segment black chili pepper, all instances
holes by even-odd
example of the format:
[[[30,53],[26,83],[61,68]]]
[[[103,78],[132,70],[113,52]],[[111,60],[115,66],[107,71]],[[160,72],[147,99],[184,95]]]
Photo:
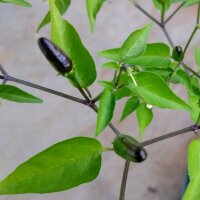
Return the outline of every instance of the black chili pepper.
[[[72,70],[72,62],[70,58],[66,55],[64,51],[60,49],[60,48],[47,38],[42,37],[38,39],[38,43],[39,47],[44,55],[54,68],[59,74],[64,75]]]
[[[117,154],[123,158],[129,161],[136,162],[140,162],[144,161],[147,157],[147,153],[143,146],[136,140],[132,137],[127,135],[120,135],[116,137],[113,143],[114,150],[116,154]]]
[[[184,54],[181,46],[178,46],[174,47],[173,51],[172,56],[175,61],[179,61],[178,62],[183,60]]]

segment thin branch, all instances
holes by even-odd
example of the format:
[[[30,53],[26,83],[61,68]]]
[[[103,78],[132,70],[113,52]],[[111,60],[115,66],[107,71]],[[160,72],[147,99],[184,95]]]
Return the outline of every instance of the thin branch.
[[[90,100],[87,95],[83,90],[83,89],[78,88],[80,92],[85,98],[87,100],[80,99],[66,94],[58,91],[35,84],[30,82],[13,77],[9,75],[8,74],[2,66],[0,64],[0,70],[4,76],[0,75],[0,79],[5,80],[6,77],[6,81],[9,81],[17,83],[33,88],[58,96],[74,101],[79,103],[90,107],[96,112],[98,112],[98,108],[93,102],[93,100]],[[120,133],[115,127],[112,123],[109,123],[109,126],[113,131],[116,135],[120,135]]]
[[[174,47],[173,43],[166,29],[165,30],[164,22],[163,24],[161,23],[150,14],[141,7],[137,2],[133,0],[129,0],[129,2],[130,2],[137,8],[145,15],[159,26],[163,31],[167,39],[172,47]]]
[[[155,23],[159,26],[161,27],[162,25],[159,21],[152,16],[145,10],[135,1],[133,0],[129,0],[130,4],[131,3],[137,8],[145,15],[149,18]]]
[[[187,42],[187,43],[184,49],[183,54],[185,55],[186,52],[192,40],[198,29],[198,28],[196,25],[190,36],[188,41]]]
[[[117,79],[117,70],[114,71],[114,76],[113,81],[114,79],[114,85],[116,83]]]
[[[185,56],[185,54],[194,36],[199,28],[198,26],[199,24],[199,18],[200,12],[199,14],[200,10],[200,0],[199,0],[197,14],[197,23],[194,29],[191,34],[189,39],[185,47],[183,52]]]
[[[87,89],[89,88],[85,88],[85,90],[88,95],[91,100],[92,98],[92,96],[89,90]]]
[[[96,97],[92,99],[92,102],[95,103],[101,98],[103,92],[100,92]]]
[[[90,100],[84,90],[80,87],[77,88],[84,98],[85,98],[86,102],[90,102]]]
[[[173,137],[189,132],[193,131],[194,132],[199,129],[200,129],[200,126],[192,125],[190,126],[185,128],[172,132],[166,134],[152,139],[139,143],[143,146],[147,146],[161,141],[169,138]]]
[[[160,28],[164,31],[163,32],[165,35],[169,43],[172,48],[174,47],[174,45],[170,36],[165,27],[164,25],[163,27]]]
[[[108,126],[112,129],[115,134],[119,136],[121,134],[115,127],[112,123],[109,123]]]
[[[164,24],[167,24],[174,16],[184,5],[186,3],[184,2],[178,6],[176,10],[174,10],[174,12],[165,20]]]
[[[117,129],[112,123],[109,123],[108,126],[112,129],[115,134],[119,136],[121,134]],[[92,105],[88,105],[97,113],[98,113],[98,107],[94,104],[90,104]]]
[[[127,181],[128,175],[130,164],[130,162],[129,161],[125,161],[124,171],[123,172],[123,176],[121,184],[120,193],[119,200],[124,200],[125,198],[125,193]]]
[[[40,90],[45,92],[50,93],[54,95],[58,96],[71,100],[75,102],[77,102],[81,104],[87,105],[87,102],[85,100],[71,96],[67,94],[54,90],[50,89],[46,87],[41,86],[30,82],[19,79],[11,76],[7,75],[6,80],[9,81],[21,84],[27,86]],[[4,80],[5,78],[5,76],[0,75],[0,79]]]
[[[119,75],[117,75],[115,80],[114,83],[115,87],[117,87],[119,83],[120,77],[122,73],[123,69],[121,67],[118,74]]]
[[[165,5],[163,3],[161,13],[161,24],[163,25],[164,24],[165,12]]]
[[[200,75],[189,67],[189,66],[182,62],[183,67],[189,71],[198,78],[200,79]]]

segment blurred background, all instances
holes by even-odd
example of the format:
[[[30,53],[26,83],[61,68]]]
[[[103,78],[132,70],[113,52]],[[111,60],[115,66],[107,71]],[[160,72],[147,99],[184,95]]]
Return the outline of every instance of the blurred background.
[[[0,113],[0,179],[4,178],[20,164],[35,154],[55,143],[71,137],[83,135],[93,137],[95,132],[96,114],[88,108],[68,100],[19,85],[23,89],[43,99],[44,103],[40,105],[24,104],[18,104],[1,100]],[[48,10],[48,4],[37,0],[30,0],[33,8],[24,8],[8,4],[0,4],[0,62],[6,69],[10,75],[60,91],[80,97],[79,93],[62,77],[56,76],[56,72],[52,69],[38,48],[34,30]],[[148,159],[140,164],[131,164],[126,195],[126,200],[178,200],[187,164],[187,147],[191,139],[195,137],[193,133],[188,133],[147,147]],[[120,46],[130,33],[134,30],[141,27],[151,21],[127,1],[109,0],[105,2],[97,18],[95,32],[91,34],[84,1],[74,0],[65,16],[77,29],[85,45],[91,53],[96,63],[98,74],[97,80],[109,80],[113,76],[113,71],[102,69],[101,66],[106,60],[97,56],[97,52],[106,49]],[[124,161],[112,152],[108,152],[103,155],[102,168],[98,177],[95,181],[64,192],[42,195],[34,194],[11,196],[1,196],[0,200],[85,200],[114,200],[118,199]],[[181,111],[177,111],[154,109],[154,121],[146,130],[143,140],[149,139],[187,126],[191,124],[189,113]],[[194,26],[196,18],[196,6],[184,8],[166,25],[175,45],[185,46]],[[124,122],[119,122],[120,117],[125,101],[119,101],[117,107],[113,121],[122,133],[136,136],[138,128],[136,119],[134,115],[129,116]],[[148,42],[168,42],[158,26],[154,25]],[[110,146],[115,135],[108,127],[98,139],[106,146]],[[140,0],[139,3],[150,13],[159,19],[159,12],[154,8],[151,0]],[[186,63],[192,66],[194,62],[193,55],[194,46],[199,43],[198,33],[192,42],[187,55]],[[102,88],[96,83],[90,88],[94,97]],[[184,98],[186,93],[183,87],[175,86],[176,92]],[[40,36],[50,37],[49,32],[49,25],[40,32]],[[167,14],[169,15],[178,5],[174,5]]]

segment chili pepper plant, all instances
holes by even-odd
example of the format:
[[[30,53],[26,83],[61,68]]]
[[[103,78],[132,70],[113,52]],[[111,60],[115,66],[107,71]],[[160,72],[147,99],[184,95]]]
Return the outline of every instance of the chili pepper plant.
[[[76,89],[80,92],[81,98],[76,97],[11,76],[6,70],[4,66],[0,65],[2,85],[0,83],[0,98],[21,103],[44,103],[41,99],[15,86],[16,83],[58,96],[90,108],[97,114],[96,130],[92,137],[74,136],[51,146],[35,155],[20,165],[10,174],[0,182],[0,195],[6,195],[36,193],[40,194],[65,191],[94,180],[98,177],[101,168],[102,154],[111,151],[125,161],[119,196],[119,200],[124,200],[128,173],[130,164],[139,163],[148,159],[148,151],[144,148],[148,145],[179,135],[189,132],[197,133],[200,128],[200,89],[199,85],[200,73],[200,49],[197,43],[194,53],[195,65],[191,66],[186,63],[187,50],[192,40],[200,28],[199,20],[200,16],[200,0],[153,0],[152,4],[160,11],[160,20],[153,16],[142,7],[142,2],[132,0],[128,1],[150,19],[148,24],[142,24],[137,30],[133,30],[120,46],[100,51],[98,55],[108,61],[102,65],[103,70],[113,70],[113,76],[111,80],[96,80],[97,75],[95,62],[87,48],[83,43],[75,27],[63,16],[70,6],[71,0],[48,0],[49,10],[44,16],[36,31],[38,38],[38,47],[49,62],[49,66],[59,74],[58,78],[64,78]],[[154,118],[154,108],[177,110],[188,113],[191,119],[191,125],[170,133],[162,134],[158,137],[146,141],[142,141],[143,134]],[[166,26],[181,8],[196,5],[196,22],[188,40],[182,47],[173,43]],[[188,150],[188,167],[190,182],[182,200],[200,200],[200,140],[197,138],[190,143]],[[139,129],[137,138],[118,130],[112,122],[116,102],[126,100],[123,111],[119,120],[124,121],[130,114],[136,114]],[[102,0],[87,0],[85,1],[91,32],[94,32],[97,15],[108,1]],[[149,43],[147,38],[153,29],[153,25],[158,25],[165,35],[168,43],[159,42]],[[106,127],[110,127],[112,133],[116,135],[110,146],[103,146],[97,137],[104,132]],[[31,7],[30,2],[23,0],[0,0],[1,8],[6,3],[12,3],[18,6]],[[187,92],[187,99],[177,95],[172,86],[181,83]],[[90,86],[94,84],[100,84],[103,89],[99,94],[91,94]],[[49,36],[39,36],[39,31],[46,25],[50,26]],[[174,10],[170,11],[173,4],[178,7]]]

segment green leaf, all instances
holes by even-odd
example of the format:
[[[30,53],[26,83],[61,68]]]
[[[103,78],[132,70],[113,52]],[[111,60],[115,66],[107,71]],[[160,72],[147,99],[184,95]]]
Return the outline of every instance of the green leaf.
[[[185,0],[185,2],[184,6],[186,7],[191,6],[199,2],[199,0]]]
[[[91,56],[87,50],[82,43],[80,38],[78,34],[72,25],[65,20],[63,20],[54,2],[54,0],[49,0],[50,4],[51,20],[51,33],[53,42],[54,42],[71,58],[73,65],[73,70],[74,76],[76,80],[82,88],[86,88],[92,84],[95,81],[96,77],[96,71],[95,64]]]
[[[102,6],[102,4],[106,1],[104,0],[86,0],[87,11],[90,23],[91,30],[93,33],[96,19],[96,17],[99,11]]]
[[[124,85],[124,86],[116,90],[115,93],[116,100],[119,100],[125,97],[128,97],[132,95],[134,93],[131,90],[126,87],[126,85],[130,84],[132,81],[132,79],[128,75],[124,73],[123,75],[122,73],[119,79],[118,85]]]
[[[111,60],[116,61],[121,61],[120,54],[120,48],[113,48],[115,49],[110,49],[102,51],[98,53],[99,56],[104,57]]]
[[[172,80],[176,83],[181,83],[185,85],[188,91],[194,94],[199,95],[200,95],[199,86],[196,86],[192,84],[192,79],[194,79],[194,78],[189,76],[189,74],[188,74],[183,70],[179,68],[179,70],[178,68],[174,74],[173,73]]]
[[[125,118],[133,112],[134,112],[137,107],[139,104],[139,98],[136,96],[131,97],[128,101],[127,101],[122,114],[120,121],[124,120]]]
[[[194,52],[195,57],[195,61],[200,71],[200,48],[196,47],[195,50],[195,54]]]
[[[141,139],[144,131],[150,123],[152,121],[153,117],[152,109],[149,109],[145,103],[143,103],[139,105],[136,110],[136,114],[139,126],[139,139]]]
[[[32,7],[32,5],[28,2],[24,0],[1,0],[0,2],[5,3],[10,3],[15,4],[21,6],[28,7]]]
[[[125,86],[124,86],[120,88],[116,91],[115,90],[116,101],[119,100],[123,99],[122,98],[131,96],[133,93],[132,91]]]
[[[151,72],[156,74],[160,76],[166,81],[168,80],[170,74],[171,75],[173,71],[171,68],[144,68],[144,71],[147,72]]]
[[[164,9],[163,8],[163,6],[165,11],[169,9],[171,1],[170,3],[170,0],[153,0],[153,2],[156,8],[158,8],[160,10]]]
[[[193,123],[194,122],[195,124],[197,120],[200,112],[200,96],[194,94],[190,92],[188,92],[189,100],[189,104],[191,108],[192,108],[190,112]]]
[[[200,192],[199,188],[200,182],[200,174],[199,172],[196,176],[195,180],[190,182],[187,188],[183,198],[182,200],[199,200],[200,198]]]
[[[190,179],[190,182],[184,195],[183,200],[199,200],[200,198],[200,192],[199,188],[200,182],[200,141],[199,139],[191,142],[188,149],[188,167]]]
[[[200,141],[198,138],[197,140],[193,140],[190,144],[188,150],[188,168],[189,176],[191,181],[195,179],[197,174],[198,174],[199,171],[200,173]]]
[[[114,88],[114,84],[111,82],[101,80],[99,81],[98,82],[98,83],[107,89],[112,91]]]
[[[114,62],[109,62],[105,63],[101,66],[104,68],[109,68],[117,70],[121,67],[120,66],[118,63]]]
[[[133,83],[128,86],[128,88],[134,92],[142,98],[143,98],[146,103],[162,108],[177,109],[186,110],[190,110],[190,106],[185,102],[173,93],[173,92],[164,81],[162,78],[155,74],[150,72],[142,72],[138,73],[134,76],[137,83],[136,87]]]
[[[179,68],[173,75],[173,77],[172,77],[175,82],[178,82],[184,84],[191,92],[192,87],[191,84],[190,77],[186,72]]]
[[[37,97],[34,96],[14,86],[10,85],[0,85],[0,98],[1,98],[11,101],[22,103],[42,103],[43,101]]]
[[[151,44],[147,44],[147,47],[145,52],[141,56],[134,58],[127,59],[124,61],[126,64],[130,64],[137,65],[141,66],[145,68],[149,67],[150,68],[156,67],[157,68],[165,68],[169,67],[170,61],[170,49],[166,44],[162,43],[153,43]]]
[[[111,120],[113,116],[115,105],[115,96],[111,91],[107,90],[105,90],[102,95],[100,99],[100,103],[98,113],[97,119],[96,134],[97,136],[104,130]]]
[[[36,193],[47,193],[63,191],[77,186],[81,184],[89,182],[95,179],[98,175],[100,170],[101,164],[101,153],[103,149],[100,143],[96,139],[84,137],[78,137],[70,139],[58,143],[54,145],[39,153],[24,163],[20,165],[6,178],[0,183],[0,194],[4,195],[7,194],[13,194]]]
[[[197,77],[193,76],[194,77],[190,77],[191,85],[192,89],[192,93],[195,94],[200,97],[200,88],[199,79]]]
[[[61,15],[63,15],[67,10],[70,5],[71,1],[72,0],[56,0],[55,3],[57,7],[60,12]],[[42,28],[49,23],[50,23],[51,19],[51,15],[49,10],[39,25],[37,29],[37,32],[39,32],[41,28]]]
[[[175,3],[182,2],[185,0],[171,0],[171,3]]]
[[[145,52],[141,55],[137,57],[128,58],[124,60],[123,59],[123,63],[129,64],[138,65],[145,68],[154,68],[152,67],[161,68],[168,68],[170,64],[170,49],[166,44],[162,43],[154,43],[150,44],[147,44]],[[121,62],[120,55],[120,49],[118,48],[114,48],[116,49],[111,49],[105,50],[99,53],[98,55],[102,57],[108,58],[108,59],[116,61]]]
[[[141,29],[139,29],[130,34],[130,35],[124,43],[121,48],[120,54],[121,58],[121,60],[126,60],[127,58],[136,57],[140,55],[145,51],[147,43],[148,36],[150,31],[152,27],[152,24],[148,24]]]

